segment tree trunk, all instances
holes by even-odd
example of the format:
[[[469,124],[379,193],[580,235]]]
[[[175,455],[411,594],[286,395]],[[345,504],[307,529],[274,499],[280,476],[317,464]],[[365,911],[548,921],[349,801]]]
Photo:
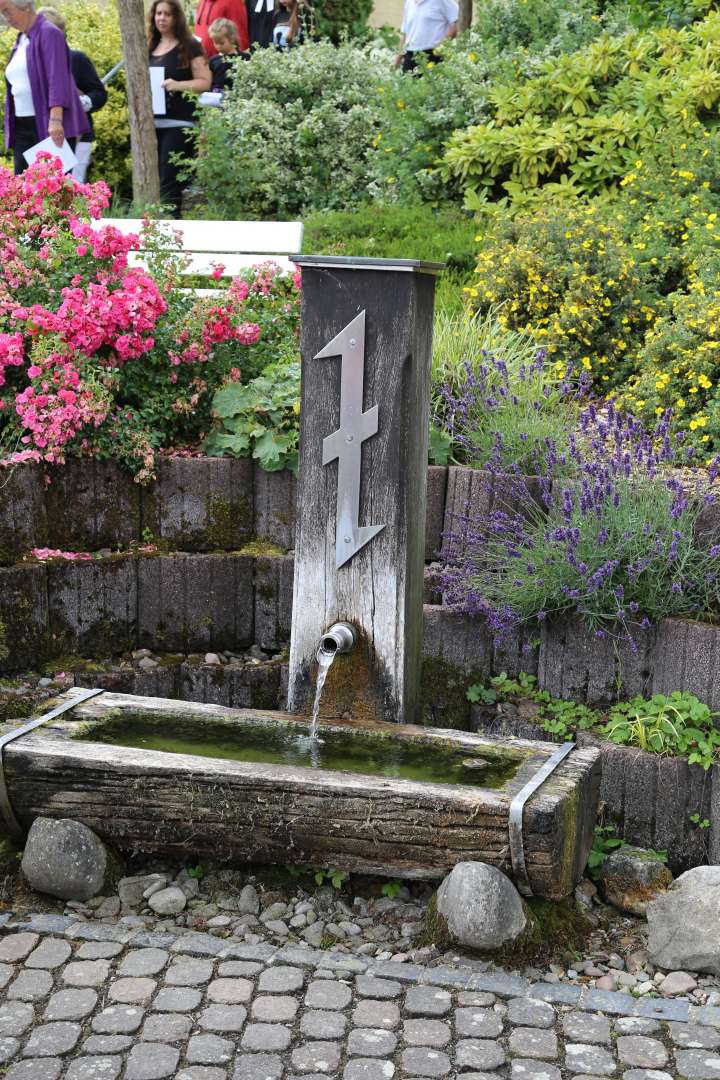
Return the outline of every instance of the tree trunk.
[[[473,0],[459,0],[459,14],[458,27],[459,33],[469,29],[472,23],[473,7]]]
[[[160,196],[156,137],[153,119],[148,64],[148,49],[144,25],[145,21],[143,0],[117,0],[125,64],[131,140],[133,189],[133,200],[136,208],[141,209],[159,201]]]

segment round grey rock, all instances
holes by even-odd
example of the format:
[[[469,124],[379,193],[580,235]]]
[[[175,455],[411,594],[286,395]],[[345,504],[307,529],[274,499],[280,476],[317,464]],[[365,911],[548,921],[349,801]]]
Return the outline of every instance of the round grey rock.
[[[648,904],[666,892],[673,880],[672,872],[652,853],[642,848],[628,847],[609,854],[603,861],[601,872],[601,885],[606,900],[615,907],[624,912],[641,917],[645,916]]]
[[[187,902],[187,898],[182,889],[178,886],[171,886],[153,893],[148,900],[148,905],[158,914],[164,916],[179,914],[185,909]]]
[[[684,873],[673,882],[666,893],[647,906],[648,935],[648,955],[652,964],[663,969],[704,972],[720,976],[720,935],[716,932],[720,921],[720,865],[696,867]]]
[[[102,892],[111,862],[107,849],[100,839],[86,826],[79,822],[64,819],[56,820],[41,817],[35,819],[28,835],[21,865],[22,871],[31,888],[43,893],[67,900],[85,901]]]
[[[493,866],[477,862],[463,862],[456,865],[439,887],[436,899],[438,915],[442,918],[452,939],[459,945],[480,950],[492,950],[518,938],[526,928],[527,920],[523,904],[518,892],[508,878]]]

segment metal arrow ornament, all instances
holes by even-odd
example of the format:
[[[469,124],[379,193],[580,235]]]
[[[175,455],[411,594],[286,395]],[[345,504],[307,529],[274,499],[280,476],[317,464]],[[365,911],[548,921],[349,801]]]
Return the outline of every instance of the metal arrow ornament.
[[[385,528],[385,524],[360,526],[359,521],[362,444],[378,432],[378,405],[363,412],[364,367],[365,353],[365,311],[362,311],[333,338],[313,359],[341,358],[340,425],[337,430],[323,439],[322,465],[326,465],[338,459],[338,473],[336,527],[336,568],[340,568],[374,537]]]

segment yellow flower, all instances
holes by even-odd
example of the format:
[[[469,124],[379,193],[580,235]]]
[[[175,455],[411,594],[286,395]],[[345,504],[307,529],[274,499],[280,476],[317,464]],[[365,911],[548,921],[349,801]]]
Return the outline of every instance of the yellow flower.
[[[406,108],[406,104],[404,100],[400,99],[398,99],[396,103],[397,108],[401,110],[403,110]]]
[[[684,398],[679,398],[676,402],[676,406],[679,410],[684,408],[686,403]]]

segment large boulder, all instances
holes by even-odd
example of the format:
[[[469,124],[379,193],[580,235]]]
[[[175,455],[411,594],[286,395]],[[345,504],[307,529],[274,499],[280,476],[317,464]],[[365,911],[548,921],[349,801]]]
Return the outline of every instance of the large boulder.
[[[523,903],[515,887],[505,875],[493,866],[477,862],[464,862],[456,865],[439,887],[436,897],[436,916],[450,939],[458,945],[481,951],[494,950],[517,939],[525,930],[528,922]]]
[[[39,817],[33,822],[27,838],[21,865],[24,876],[33,889],[66,900],[85,901],[101,893],[116,869],[116,861],[101,840],[85,824],[64,818],[58,820]]]
[[[648,904],[667,891],[673,880],[671,872],[655,853],[643,849],[628,846],[611,853],[603,861],[601,873],[601,884],[604,896],[607,902],[624,912],[638,916],[645,916]]]
[[[660,968],[708,973],[720,976],[720,865],[695,867],[676,879],[666,893],[648,905],[647,911],[648,929],[648,953],[651,963]]]

